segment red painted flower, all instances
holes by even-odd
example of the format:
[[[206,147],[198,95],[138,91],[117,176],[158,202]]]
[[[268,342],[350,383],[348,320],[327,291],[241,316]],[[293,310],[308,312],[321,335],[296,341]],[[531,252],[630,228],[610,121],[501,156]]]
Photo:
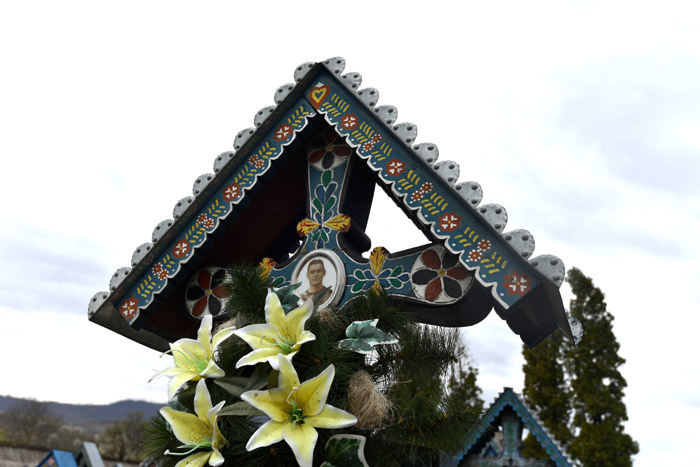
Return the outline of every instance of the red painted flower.
[[[531,286],[531,279],[526,275],[522,273],[515,272],[511,272],[506,275],[503,285],[509,295],[514,295],[523,296],[530,290]]]
[[[482,240],[480,241],[479,241],[477,246],[480,251],[488,251],[491,247],[492,245],[490,241],[488,240]]]
[[[119,311],[122,316],[130,321],[132,319],[138,310],[138,304],[139,300],[132,296],[130,296],[122,302],[122,303],[119,307]]]
[[[449,212],[439,218],[439,225],[442,230],[446,232],[452,232],[460,226],[461,222],[461,218],[454,212]]]
[[[208,218],[208,217],[205,213],[201,213],[197,218],[197,224],[200,225],[204,223]]]
[[[168,276],[168,272],[163,266],[161,263],[157,263],[152,270],[152,273],[161,280],[165,280]]]
[[[214,219],[210,218],[207,218],[203,225],[204,225],[205,229],[208,229],[206,230],[213,228],[215,223]]]
[[[224,284],[226,277],[226,271],[222,268],[204,268],[197,273],[196,280],[191,280],[186,291],[186,298],[191,314],[197,317],[206,311],[210,312],[213,316],[219,314],[224,308],[224,304],[223,299],[229,295]]]
[[[387,165],[387,171],[390,176],[397,176],[404,172],[405,168],[405,164],[401,161],[397,159],[391,159]]]
[[[482,253],[479,249],[474,249],[469,252],[468,256],[471,261],[478,261],[482,259]]]
[[[258,169],[260,169],[264,167],[265,163],[263,159],[257,155],[254,155],[250,157],[249,161],[252,165]]]
[[[189,243],[185,240],[179,240],[172,249],[172,253],[175,258],[182,258],[187,255],[191,248]]]
[[[373,134],[370,140],[371,142],[376,144],[377,143],[380,141],[381,141],[382,137],[379,133],[374,133],[376,134]]]
[[[345,115],[341,118],[341,123],[343,127],[349,130],[352,130],[358,125],[359,121],[357,117],[353,114],[350,113]]]
[[[426,182],[422,184],[420,190],[425,193],[428,193],[433,190],[434,187],[432,183],[428,182]]]
[[[347,157],[351,155],[352,151],[350,147],[345,144],[345,140],[336,134],[334,130],[330,129],[320,135],[312,139],[308,156],[311,163],[319,165],[322,169],[329,169],[339,165],[346,160]]]
[[[424,293],[425,299],[431,302],[437,300],[442,292],[452,299],[456,299],[462,296],[463,292],[463,287],[459,283],[471,275],[458,261],[457,256],[444,252],[442,259],[434,249],[428,249],[421,254],[420,258],[425,267],[417,270],[412,274],[411,279],[414,284],[419,285],[426,285]]]
[[[369,151],[373,149],[374,145],[374,143],[370,142],[366,142],[363,146],[363,150],[365,151]]]
[[[411,195],[411,200],[415,202],[420,200],[423,198],[424,194],[422,191],[419,190],[414,192]]]
[[[294,131],[293,127],[287,124],[283,124],[276,130],[273,137],[275,141],[281,142],[290,138]]]
[[[223,197],[225,201],[231,202],[236,201],[241,194],[241,190],[240,185],[236,184],[237,183],[233,183],[229,185],[224,189]]]

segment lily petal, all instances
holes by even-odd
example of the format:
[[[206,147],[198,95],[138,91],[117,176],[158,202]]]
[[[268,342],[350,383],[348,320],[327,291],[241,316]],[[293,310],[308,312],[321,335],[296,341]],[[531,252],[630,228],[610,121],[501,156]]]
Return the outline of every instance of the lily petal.
[[[289,312],[285,317],[287,332],[296,336],[302,333],[306,321],[311,317],[313,310],[313,300],[309,299],[299,307]]]
[[[219,378],[225,376],[225,372],[219,367],[213,359],[208,363],[206,368],[200,374],[201,376],[211,378]]]
[[[300,389],[302,385],[301,384],[297,373],[291,362],[291,357],[278,353],[279,365],[278,388],[284,388],[288,393],[295,388]],[[298,394],[294,394],[295,397],[298,401]],[[299,404],[300,408],[302,405],[300,402]]]
[[[208,356],[211,356],[212,352],[212,346],[211,342],[212,338],[211,333],[212,328],[213,318],[211,314],[206,314],[202,319],[198,332],[198,336],[197,339],[201,346]]]
[[[199,341],[191,339],[181,339],[170,345],[174,361],[176,366],[194,374],[198,374],[203,371],[210,357]]]
[[[274,293],[268,293],[266,298],[265,309],[265,318],[267,323],[271,324],[280,330],[282,326],[278,326],[284,321],[285,317],[285,313],[282,307],[278,296]]]
[[[206,414],[206,418],[210,424],[214,427],[216,432],[218,432],[218,427],[216,423],[216,419],[218,416],[218,414],[225,404],[226,401],[221,401],[215,407],[210,407]]]
[[[199,419],[205,420],[209,420],[209,412],[212,407],[212,403],[210,394],[207,388],[205,380],[202,379],[197,383],[195,391],[194,402],[194,410]]]
[[[318,436],[317,431],[311,426],[307,424],[299,424],[295,426],[290,423],[286,423],[282,429],[282,435],[284,439],[294,452],[298,464],[302,467],[312,467],[313,459],[313,454]]]
[[[305,417],[304,421],[310,425],[315,427],[332,429],[339,428],[343,428],[357,424],[357,418],[348,412],[330,405],[326,404],[322,411],[318,415]]]
[[[209,465],[216,467],[224,463],[224,459],[225,460],[223,456],[218,449],[217,450],[216,448],[212,450],[211,456],[209,459]]]
[[[273,389],[262,391],[253,390],[245,392],[241,395],[241,399],[256,408],[262,411],[273,420],[279,422],[284,422],[288,421],[290,417],[288,408],[290,406],[287,400],[289,394],[289,390],[282,388],[273,388]]]
[[[207,462],[210,458],[211,452],[198,452],[183,459],[176,464],[175,467],[203,467]]]
[[[223,341],[228,338],[233,334],[236,329],[235,327],[228,327],[230,328],[225,328],[217,332],[214,336],[212,340],[212,352],[215,351],[219,344]]]
[[[251,365],[262,362],[268,361],[272,364],[273,362],[270,360],[276,360],[276,356],[277,356],[280,349],[275,347],[276,348],[261,348],[253,351],[247,354],[240,358],[236,364],[236,368],[239,368],[243,366]],[[271,365],[275,368],[276,370],[275,365]]]
[[[251,348],[256,349],[267,347],[269,348],[276,347],[276,343],[275,339],[277,335],[278,331],[273,325],[265,323],[260,324],[253,324],[240,329],[236,329],[233,333],[234,334],[246,342]]]
[[[251,436],[246,445],[246,450],[251,451],[257,448],[267,446],[282,441],[283,439],[282,431],[284,423],[273,420],[270,420],[264,424]]]
[[[179,388],[189,381],[195,378],[199,378],[199,375],[189,373],[185,372],[181,372],[173,377],[169,383],[168,388],[168,395],[169,399],[173,398],[177,392]]]
[[[304,416],[311,416],[318,415],[324,406],[334,377],[334,365],[329,365],[322,373],[315,377],[306,381],[300,386],[296,396],[296,400],[299,406],[303,408]],[[280,357],[280,364],[282,361],[282,357]]]
[[[316,339],[316,336],[310,331],[304,331],[299,334],[299,339],[296,344],[295,347],[299,346],[304,343],[312,341]]]
[[[209,441],[212,434],[212,430],[210,426],[198,417],[192,414],[177,411],[168,407],[160,408],[160,414],[168,421],[171,426],[176,438],[184,444],[198,444],[205,441]]]

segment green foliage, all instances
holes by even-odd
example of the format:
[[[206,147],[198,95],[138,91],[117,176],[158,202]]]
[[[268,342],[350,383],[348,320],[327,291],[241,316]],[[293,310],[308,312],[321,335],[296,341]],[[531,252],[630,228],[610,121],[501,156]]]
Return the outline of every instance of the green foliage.
[[[523,393],[526,401],[537,413],[551,434],[566,448],[571,439],[572,434],[569,425],[571,410],[570,404],[571,392],[564,373],[564,349],[563,335],[559,330],[532,349],[523,345],[523,354],[525,361],[523,369],[525,379]],[[522,451],[525,456],[541,459],[549,457],[533,435],[529,434],[525,440]]]
[[[584,465],[632,465],[631,457],[639,451],[638,445],[624,430],[624,423],[628,418],[624,400],[624,388],[628,385],[618,369],[626,360],[618,355],[619,346],[612,329],[613,315],[607,311],[603,292],[593,285],[593,281],[579,270],[574,268],[568,272],[567,279],[576,298],[570,302],[571,314],[582,322],[584,330],[583,337],[577,346],[567,345],[565,363],[571,378],[571,389],[575,396],[572,401],[573,424],[578,432],[569,447],[569,452]]]
[[[315,311],[305,327],[316,336],[315,340],[303,344],[292,360],[301,382],[315,377],[332,364],[335,369],[335,376],[327,398],[329,404],[347,411],[349,381],[358,370],[366,371],[376,383],[376,389],[386,395],[393,407],[391,415],[382,428],[362,430],[354,426],[339,430],[319,429],[315,453],[315,466],[323,462],[341,466],[345,455],[358,450],[338,448],[336,441],[326,458],[324,446],[337,435],[353,435],[355,440],[365,437],[364,457],[369,465],[417,465],[434,463],[443,452],[456,454],[461,450],[464,440],[478,418],[478,411],[468,402],[450,394],[444,383],[446,369],[459,358],[458,332],[416,324],[410,315],[400,311],[383,292],[370,291],[367,295],[355,299],[347,311],[329,310]],[[226,377],[206,381],[213,404],[226,401],[217,424],[228,442],[221,451],[227,465],[266,466],[287,466],[296,464],[293,453],[284,441],[247,453],[245,446],[252,434],[268,417],[254,416],[258,413],[240,399],[242,392],[276,385],[276,375],[267,364],[235,368],[236,362],[250,350],[245,342],[232,335],[220,345],[215,356],[216,362],[226,373]],[[235,267],[230,270],[228,286],[231,293],[227,308],[230,317],[235,318],[237,327],[264,322],[265,297],[271,284],[270,278],[262,278],[257,268]],[[164,449],[175,449],[179,444],[160,416],[149,423],[147,450],[150,460],[173,463],[173,456],[163,456]],[[367,356],[340,346],[339,342],[346,338],[346,329],[354,322],[371,322],[373,326],[354,326],[349,334],[354,339],[381,340]],[[195,385],[191,383],[169,404],[177,410],[193,411],[192,391]],[[292,288],[276,291],[284,303],[291,304],[295,299]]]
[[[568,272],[567,279],[575,297],[570,303],[570,314],[582,322],[584,332],[582,340],[575,346],[558,332],[534,348],[524,350],[525,398],[535,409],[553,435],[567,447],[569,454],[584,466],[612,465],[619,466],[632,465],[632,456],[638,452],[638,445],[624,430],[624,423],[627,419],[626,407],[623,400],[626,383],[618,368],[626,362],[618,353],[619,347],[612,328],[613,316],[607,310],[603,292],[593,285],[592,280],[575,267]],[[541,450],[532,439],[526,439],[523,452],[531,456],[542,455]]]
[[[462,342],[457,347],[459,358],[451,363],[447,387],[450,399],[454,400],[454,403],[461,403],[470,408],[477,413],[483,413],[484,409],[484,402],[481,398],[482,391],[477,383],[478,373],[478,369],[469,357],[466,347]]]

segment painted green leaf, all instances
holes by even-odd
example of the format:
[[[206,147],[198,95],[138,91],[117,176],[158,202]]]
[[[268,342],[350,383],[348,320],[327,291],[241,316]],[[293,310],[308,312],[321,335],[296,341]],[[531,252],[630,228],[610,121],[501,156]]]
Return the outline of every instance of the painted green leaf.
[[[321,229],[321,238],[323,242],[323,243],[327,243],[329,241],[329,237],[327,232],[323,229]]]
[[[393,278],[389,278],[388,280],[392,287],[396,288],[400,288],[402,286],[402,282],[400,280]]]
[[[359,279],[366,279],[365,272],[364,270],[359,269],[357,270],[356,270],[354,275]]]
[[[323,211],[323,207],[319,198],[314,198],[312,202],[312,203],[314,207],[319,213]]]
[[[366,354],[371,353],[373,345],[384,344],[393,344],[399,342],[394,337],[382,331],[375,326],[379,319],[374,320],[356,321],[350,324],[346,330],[347,339],[344,339],[339,342],[339,346],[344,349],[352,350],[359,353]]]
[[[363,289],[366,282],[367,281],[358,281],[352,286],[351,291],[354,293],[356,293],[362,290]]]
[[[326,202],[324,205],[324,212],[327,212],[331,210],[335,204],[336,202],[336,198],[335,196],[331,196]]]
[[[396,266],[392,271],[390,275],[390,277],[396,277],[400,275],[403,271],[403,266],[399,265],[400,266]]]
[[[324,187],[328,187],[328,186],[332,179],[332,170],[327,170],[323,172],[322,177],[322,182]]]
[[[219,416],[256,416],[265,415],[265,413],[257,409],[251,405],[244,401],[240,401],[232,404],[225,405],[219,412]]]
[[[365,436],[356,435],[343,434],[332,436],[325,445],[325,460],[322,466],[329,467],[369,467],[364,455],[364,448],[366,440]]]

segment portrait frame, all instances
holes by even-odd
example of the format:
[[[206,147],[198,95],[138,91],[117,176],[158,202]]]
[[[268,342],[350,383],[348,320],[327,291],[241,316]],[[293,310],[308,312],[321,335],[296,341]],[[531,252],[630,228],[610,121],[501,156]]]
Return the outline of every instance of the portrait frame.
[[[346,280],[345,272],[343,262],[333,251],[325,249],[319,249],[309,253],[300,261],[292,272],[291,283],[294,284],[301,282],[301,286],[295,290],[296,295],[303,299],[305,293],[309,291],[310,284],[307,274],[310,263],[319,260],[323,263],[325,273],[323,281],[323,286],[331,288],[331,296],[319,304],[319,309],[338,304],[344,292]]]

